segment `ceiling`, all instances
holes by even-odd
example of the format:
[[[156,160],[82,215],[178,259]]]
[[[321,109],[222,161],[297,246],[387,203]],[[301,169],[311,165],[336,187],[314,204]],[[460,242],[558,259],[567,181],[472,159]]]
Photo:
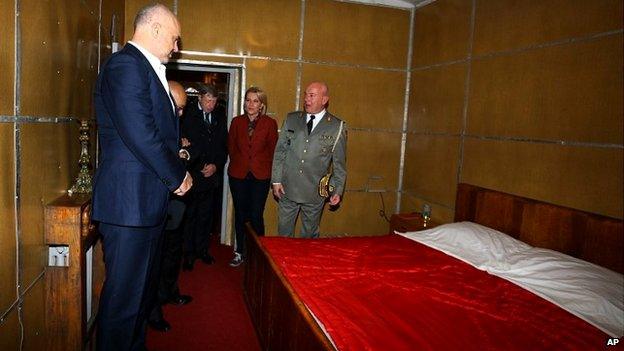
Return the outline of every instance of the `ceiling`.
[[[408,9],[415,8],[427,5],[436,0],[347,0],[347,2],[353,2],[384,6],[402,8]]]

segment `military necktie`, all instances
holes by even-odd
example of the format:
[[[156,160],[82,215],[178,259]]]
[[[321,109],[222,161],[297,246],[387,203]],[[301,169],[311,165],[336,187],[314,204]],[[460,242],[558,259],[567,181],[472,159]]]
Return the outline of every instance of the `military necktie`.
[[[313,126],[313,121],[315,118],[315,116],[314,115],[310,115],[310,118],[308,122],[307,123],[307,128],[308,134],[310,134],[312,130]]]

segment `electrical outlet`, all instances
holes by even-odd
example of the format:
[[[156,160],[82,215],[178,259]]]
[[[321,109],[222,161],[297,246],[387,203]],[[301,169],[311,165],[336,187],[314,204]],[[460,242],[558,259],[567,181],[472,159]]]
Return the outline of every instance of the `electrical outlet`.
[[[65,245],[49,245],[49,251],[48,266],[65,267],[69,267],[69,246]]]

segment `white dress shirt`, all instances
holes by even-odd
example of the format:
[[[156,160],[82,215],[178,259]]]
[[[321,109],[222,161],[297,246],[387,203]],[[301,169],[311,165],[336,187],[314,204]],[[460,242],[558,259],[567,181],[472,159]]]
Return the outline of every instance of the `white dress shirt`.
[[[166,77],[166,68],[160,61],[157,57],[144,48],[138,44],[132,41],[128,41],[128,43],[136,47],[146,58],[156,73],[163,86],[166,91],[171,103],[174,114],[176,113],[175,109],[175,105],[171,98],[169,86]]]
[[[306,124],[309,122],[311,114],[312,115],[316,116],[315,117],[313,121],[313,125],[311,131],[313,131],[316,127],[322,118],[323,118],[326,111],[325,109],[324,109],[319,112],[315,114],[306,113]]]

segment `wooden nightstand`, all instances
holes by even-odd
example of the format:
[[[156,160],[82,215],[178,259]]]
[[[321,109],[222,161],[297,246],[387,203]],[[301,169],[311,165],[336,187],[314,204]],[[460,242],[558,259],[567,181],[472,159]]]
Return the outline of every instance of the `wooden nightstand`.
[[[390,219],[390,233],[393,233],[395,230],[399,232],[403,232],[416,231],[432,228],[440,224],[430,220],[425,228],[423,219],[420,213],[414,212],[412,213],[405,213],[393,214]]]

